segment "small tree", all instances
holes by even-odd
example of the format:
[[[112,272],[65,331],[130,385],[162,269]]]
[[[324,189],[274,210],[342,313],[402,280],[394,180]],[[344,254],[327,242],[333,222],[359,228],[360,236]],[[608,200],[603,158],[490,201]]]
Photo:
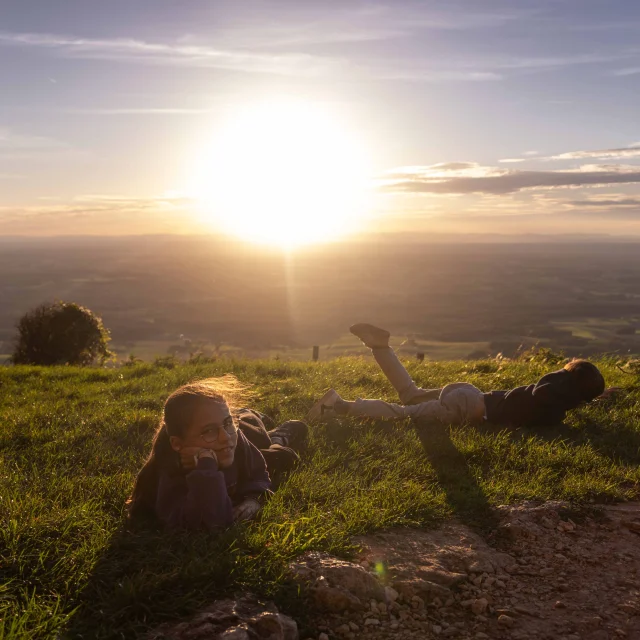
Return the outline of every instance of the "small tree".
[[[53,304],[43,304],[26,313],[17,324],[18,333],[12,358],[13,364],[56,365],[64,364],[75,365],[87,365],[97,361],[101,364],[113,355],[107,347],[110,337],[109,331],[103,326],[102,320],[88,309],[74,303],[57,302]]]

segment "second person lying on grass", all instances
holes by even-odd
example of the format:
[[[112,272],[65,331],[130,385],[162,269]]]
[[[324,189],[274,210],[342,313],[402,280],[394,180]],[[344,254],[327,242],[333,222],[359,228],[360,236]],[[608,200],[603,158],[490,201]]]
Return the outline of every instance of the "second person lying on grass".
[[[272,479],[290,470],[300,458],[294,450],[303,445],[307,435],[307,425],[299,421],[289,421],[270,431],[265,428],[271,420],[256,411],[238,408],[248,389],[232,375],[187,384],[174,391],[165,402],[162,419],[154,438],[150,455],[138,475],[128,504],[130,518],[154,517],[170,528],[209,529],[229,526],[235,521],[254,518],[272,489]]]
[[[349,330],[370,348],[379,366],[398,393],[402,404],[389,403],[381,400],[360,399],[349,401],[342,399],[334,389],[329,390],[310,410],[309,419],[316,420],[333,415],[358,416],[383,419],[410,418],[428,421],[433,420],[446,424],[478,423],[485,420],[494,424],[515,427],[524,426],[553,425],[562,422],[567,412],[603,394],[605,387],[604,378],[596,366],[586,360],[574,360],[561,369],[543,376],[537,383],[509,390],[484,393],[470,383],[458,382],[447,385],[441,389],[420,389],[414,382],[389,345],[390,332],[369,324],[355,324]]]

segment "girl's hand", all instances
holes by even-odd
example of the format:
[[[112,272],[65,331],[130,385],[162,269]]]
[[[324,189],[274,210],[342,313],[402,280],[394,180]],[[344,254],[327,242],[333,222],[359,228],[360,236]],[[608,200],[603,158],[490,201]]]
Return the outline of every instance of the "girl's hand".
[[[262,507],[258,500],[251,498],[247,498],[241,503],[233,508],[233,517],[234,521],[244,521],[252,519],[255,517]]]
[[[199,447],[184,447],[179,451],[181,466],[187,470],[192,470],[196,468],[197,464],[197,460],[196,456],[201,457],[210,457],[217,461],[215,453],[212,449],[207,449]]]

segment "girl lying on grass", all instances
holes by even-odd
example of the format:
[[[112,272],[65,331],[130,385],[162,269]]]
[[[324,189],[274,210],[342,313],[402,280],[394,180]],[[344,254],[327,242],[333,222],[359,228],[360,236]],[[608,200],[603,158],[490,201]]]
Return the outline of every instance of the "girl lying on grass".
[[[600,396],[605,390],[604,378],[596,366],[586,360],[575,360],[566,364],[564,368],[544,376],[536,383],[506,391],[491,391],[485,394],[470,383],[457,382],[440,389],[420,389],[414,382],[389,345],[390,332],[369,324],[355,324],[349,330],[372,350],[374,358],[399,395],[402,404],[389,403],[381,400],[358,399],[354,401],[343,400],[332,388],[312,407],[308,417],[312,420],[338,415],[390,419],[408,417],[427,421],[434,420],[447,424],[478,423],[486,420],[494,424],[514,427],[523,426],[553,425],[562,422],[567,412]]]
[[[247,388],[231,375],[203,380],[185,385],[173,392],[165,402],[163,416],[154,438],[150,455],[137,477],[128,504],[130,518],[155,517],[168,527],[189,529],[226,527],[239,520],[247,520],[255,517],[272,488],[270,474],[277,476],[291,469],[299,459],[292,447],[297,448],[307,439],[307,425],[299,421],[289,421],[268,432],[264,426],[270,420],[258,412],[236,408],[240,400],[246,396]]]

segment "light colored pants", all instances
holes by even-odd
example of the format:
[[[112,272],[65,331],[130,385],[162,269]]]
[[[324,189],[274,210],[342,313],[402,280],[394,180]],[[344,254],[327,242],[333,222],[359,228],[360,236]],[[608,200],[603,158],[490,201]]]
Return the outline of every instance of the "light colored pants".
[[[462,382],[450,384],[441,389],[422,389],[417,387],[391,347],[372,349],[373,355],[381,369],[398,393],[402,404],[389,403],[381,400],[358,399],[350,405],[348,415],[387,419],[403,419],[409,417],[413,419],[434,420],[447,424],[455,425],[481,422],[485,416],[484,394],[472,384]]]

